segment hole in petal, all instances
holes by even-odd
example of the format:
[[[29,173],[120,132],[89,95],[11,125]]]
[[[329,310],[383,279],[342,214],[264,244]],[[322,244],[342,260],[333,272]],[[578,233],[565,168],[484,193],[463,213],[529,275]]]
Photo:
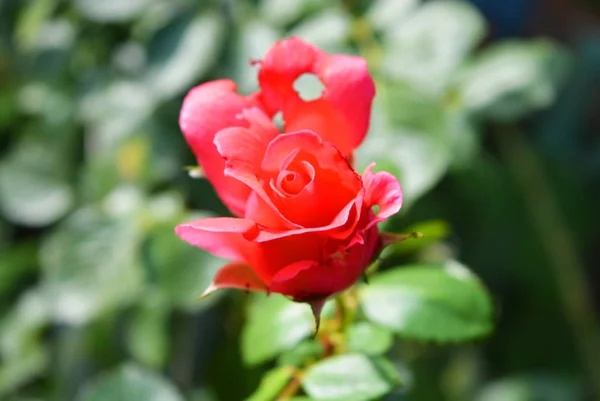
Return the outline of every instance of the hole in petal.
[[[300,76],[294,81],[293,88],[298,94],[301,99],[305,101],[313,101],[319,99],[322,95],[325,89],[324,85],[315,74],[305,73]]]
[[[283,117],[283,113],[280,111],[274,115],[272,120],[273,122],[279,130],[281,132],[285,131],[284,130],[285,123]]]

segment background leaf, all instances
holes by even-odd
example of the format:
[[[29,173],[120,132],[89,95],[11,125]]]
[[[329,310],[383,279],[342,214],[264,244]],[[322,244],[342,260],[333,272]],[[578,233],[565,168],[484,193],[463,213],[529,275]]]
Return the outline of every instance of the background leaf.
[[[487,292],[476,277],[460,264],[453,262],[443,266],[437,265],[408,266],[382,273],[373,277],[368,284],[362,288],[362,307],[366,316],[371,320],[400,334],[404,337],[417,340],[443,342],[472,340],[488,334],[492,328],[492,304]]]
[[[406,21],[391,26],[386,37],[389,50],[383,63],[383,69],[396,78],[400,78],[429,94],[438,94],[442,92],[450,81],[451,75],[462,63],[465,58],[482,38],[485,32],[485,24],[480,14],[474,7],[463,1],[448,0],[427,2],[416,10]]]
[[[539,40],[531,42],[506,42],[486,49],[464,68],[458,79],[462,101],[467,108],[493,119],[504,121],[513,120],[533,111],[546,107],[556,98],[556,85],[564,76],[566,59],[564,54],[554,45],[546,41]]]
[[[98,210],[90,209],[83,209],[71,217],[44,241],[41,256],[41,261],[44,272],[43,284],[55,318],[60,321],[78,324],[86,322],[108,309],[117,307],[132,301],[138,294],[141,285],[142,273],[136,251],[139,239],[139,232],[134,219],[130,216],[111,218]]]
[[[384,353],[392,346],[393,340],[392,333],[386,329],[367,322],[360,322],[348,327],[346,332],[348,352],[353,353],[363,353],[369,355],[379,355]]]
[[[251,395],[252,396],[245,401],[269,401],[277,399],[279,394],[293,377],[294,369],[286,366],[282,366],[274,369],[267,373],[262,379],[257,391]]]
[[[398,374],[392,364],[382,358],[370,358],[366,356],[357,354],[350,354],[330,358],[312,366],[303,378],[302,384],[304,389],[310,397],[316,400],[341,401],[367,401],[380,397],[389,392],[400,383]]]
[[[147,371],[132,365],[125,365],[110,373],[104,375],[86,386],[78,397],[76,401],[96,401],[117,400],[140,401],[183,401],[184,399],[178,392],[173,385],[154,373]]]
[[[256,300],[242,333],[242,351],[245,363],[253,365],[260,363],[275,357],[279,353],[295,346],[303,339],[312,334],[315,329],[314,319],[309,306],[305,304],[293,302],[278,294],[272,294],[268,297],[261,297]]]

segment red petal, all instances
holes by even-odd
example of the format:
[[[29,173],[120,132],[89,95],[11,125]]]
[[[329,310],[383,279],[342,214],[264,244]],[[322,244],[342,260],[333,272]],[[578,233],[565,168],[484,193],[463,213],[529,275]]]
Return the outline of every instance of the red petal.
[[[299,193],[292,197],[282,197],[274,193],[271,198],[273,203],[288,220],[302,227],[309,228],[325,227],[335,223],[336,225],[345,224],[346,220],[340,222],[337,218],[341,211],[356,200],[361,188],[361,180],[338,150],[330,143],[324,142],[316,133],[309,131],[299,131],[280,135],[272,141],[266,151],[262,167],[266,175],[275,175],[289,160],[289,155],[297,155],[300,159],[309,161],[315,170],[314,179]]]
[[[236,218],[208,218],[177,226],[175,232],[185,241],[208,251],[220,257],[246,263],[250,265],[265,284],[269,285],[273,275],[283,267],[304,257],[312,259],[318,258],[325,244],[326,239],[319,235],[300,234],[295,236],[279,238],[266,242],[257,242],[258,228],[254,221]]]
[[[247,128],[239,127],[226,128],[217,133],[214,139],[214,143],[220,155],[225,158],[227,162],[225,175],[228,170],[243,169],[252,171],[255,175],[258,173],[268,145],[279,133],[278,129],[273,123],[259,108],[254,108],[243,111],[242,115],[246,121],[251,125]]]
[[[261,99],[270,113],[274,114],[278,111],[282,111],[286,132],[307,129],[317,132],[326,141],[331,142],[346,156],[350,156],[353,150],[363,141],[369,126],[372,100],[375,94],[375,85],[368,71],[366,61],[360,57],[340,55],[332,56],[295,36],[278,42],[268,51],[261,65],[258,78],[262,90]],[[293,89],[294,81],[304,73],[311,73],[316,75],[325,87],[321,98],[311,101],[303,101]]]
[[[249,256],[249,243],[247,239],[254,239],[258,232],[255,222],[244,219],[223,217],[225,218],[209,218],[179,225],[175,229],[176,234],[185,241],[193,245],[206,250],[220,257],[240,261],[247,261]]]
[[[370,226],[386,219],[399,211],[402,205],[403,196],[400,184],[394,176],[387,172],[382,172],[374,173],[371,171],[376,163],[371,163],[365,170],[362,178],[365,191],[365,205],[368,207],[379,206],[379,211],[376,216],[376,219],[370,222]]]
[[[213,142],[216,133],[224,128],[235,126],[248,126],[248,122],[244,118],[240,118],[240,114],[245,108],[257,107],[258,103],[255,96],[245,97],[236,94],[236,84],[230,80],[217,80],[200,85],[194,88],[189,92],[184,100],[179,119],[180,126],[189,145],[192,149],[206,177],[214,187],[217,193],[226,206],[236,215],[243,215],[247,198],[251,190],[244,184],[223,174],[225,163]]]
[[[228,128],[221,131],[215,136],[214,142],[219,153],[226,161],[224,172],[226,176],[234,178],[248,186],[250,189],[259,193],[268,201],[268,199],[257,177],[260,175],[260,166],[265,154],[267,147],[272,139],[276,137],[279,133],[276,127],[268,118],[264,113],[257,109],[253,109],[245,111],[244,117],[250,124],[250,128],[236,127]]]
[[[332,255],[326,263],[322,263],[312,260],[306,260],[293,263],[281,269],[273,276],[270,286],[271,291],[291,296],[297,301],[306,301],[329,296],[350,287],[360,276],[366,265],[366,258],[364,253],[368,251],[363,244],[357,244],[348,249]]]
[[[263,282],[249,265],[245,263],[233,262],[225,266],[218,271],[209,287],[204,292],[201,297],[202,298],[219,289],[230,288],[264,292],[268,291],[267,285]]]

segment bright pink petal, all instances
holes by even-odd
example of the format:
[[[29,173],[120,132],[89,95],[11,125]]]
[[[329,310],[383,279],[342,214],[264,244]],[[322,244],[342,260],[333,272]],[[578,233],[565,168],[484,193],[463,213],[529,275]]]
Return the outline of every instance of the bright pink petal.
[[[261,99],[270,113],[274,114],[278,111],[282,111],[286,132],[307,129],[317,132],[325,141],[332,142],[347,158],[363,140],[369,127],[372,100],[375,94],[375,85],[368,71],[366,60],[360,57],[340,55],[332,56],[295,36],[278,42],[269,50],[261,64],[258,78],[262,90]],[[295,80],[305,73],[315,74],[326,88],[319,100],[305,101],[300,98],[293,87]]]
[[[225,218],[209,218],[179,225],[175,229],[176,234],[185,241],[193,245],[208,251],[220,257],[240,261],[248,261],[249,255],[249,241],[255,238],[258,233],[256,223],[250,220],[224,217]]]
[[[268,291],[268,287],[265,284],[248,264],[239,262],[232,262],[223,267],[218,271],[209,287],[204,292],[200,298],[207,296],[216,290],[228,288],[240,289],[248,291],[259,291],[264,292]]]
[[[256,242],[266,242],[281,238],[296,236],[302,234],[317,234],[322,233],[327,235],[327,237],[335,239],[343,239],[349,236],[356,226],[360,218],[359,211],[361,209],[362,199],[358,199],[351,202],[342,209],[330,223],[324,226],[316,227],[304,227],[292,229],[279,229],[268,227],[259,227],[258,234],[255,239]]]
[[[245,127],[249,125],[241,113],[245,109],[259,106],[255,96],[245,97],[236,94],[236,84],[230,80],[217,80],[200,85],[192,89],[187,95],[184,100],[179,119],[180,126],[188,143],[195,155],[206,177],[211,183],[224,204],[236,215],[242,216],[250,189],[244,184],[224,175],[225,162],[219,154],[213,141],[217,132],[228,127]]]
[[[260,171],[260,167],[268,145],[279,133],[278,129],[275,125],[259,108],[254,108],[243,111],[242,116],[251,125],[248,127],[234,127],[224,129],[217,133],[214,140],[218,153],[226,160],[226,165],[225,174],[228,175],[228,171],[240,170],[241,169],[249,171],[257,175]]]
[[[382,221],[399,211],[402,205],[403,196],[400,184],[394,176],[387,172],[372,173],[372,169],[376,163],[371,163],[365,170],[362,177],[363,183],[365,190],[365,204],[367,207],[380,206],[375,220],[370,223],[373,224]]]

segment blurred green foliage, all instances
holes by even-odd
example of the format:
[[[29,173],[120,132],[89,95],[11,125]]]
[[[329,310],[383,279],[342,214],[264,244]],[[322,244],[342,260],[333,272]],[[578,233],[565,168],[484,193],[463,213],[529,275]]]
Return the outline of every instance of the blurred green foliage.
[[[556,149],[545,157],[550,177],[581,250],[591,248],[600,214],[589,196],[600,171],[597,154],[576,147],[563,133],[575,131],[579,124],[572,100],[559,101],[551,113],[529,117],[556,101],[570,66],[565,50],[542,39],[482,45],[488,25],[470,4],[457,1],[379,0],[375,1],[259,0],[0,0],[0,400],[155,400],[166,401],[243,400],[255,391],[252,401],[275,399],[298,367],[316,360],[324,352],[311,337],[313,328],[309,309],[281,298],[218,293],[201,302],[196,300],[224,262],[179,240],[172,231],[176,223],[227,213],[206,181],[190,177],[183,168],[195,164],[176,123],[185,91],[205,80],[232,77],[245,94],[256,89],[255,73],[248,60],[257,59],[278,39],[295,34],[333,53],[359,54],[367,58],[378,87],[370,134],[357,156],[360,168],[373,161],[399,177],[407,199],[402,213],[385,225],[388,231],[426,233],[424,240],[408,240],[386,251],[371,284],[359,286],[365,294],[359,321],[344,333],[349,353],[311,365],[301,388],[313,399],[371,400],[392,391],[389,400],[567,401],[583,399],[588,389],[545,252],[530,221],[513,176],[485,134],[514,126],[526,116],[526,128],[542,137],[539,148]],[[497,333],[487,341],[451,348],[407,340],[413,338],[448,341],[471,339],[489,332],[492,317],[497,321]],[[480,283],[452,259],[460,259],[478,273],[494,295],[496,317]],[[563,150],[585,165],[561,164]],[[570,99],[577,99],[586,84],[570,87]],[[389,266],[418,266],[387,272]],[[333,314],[331,303],[322,314]]]

